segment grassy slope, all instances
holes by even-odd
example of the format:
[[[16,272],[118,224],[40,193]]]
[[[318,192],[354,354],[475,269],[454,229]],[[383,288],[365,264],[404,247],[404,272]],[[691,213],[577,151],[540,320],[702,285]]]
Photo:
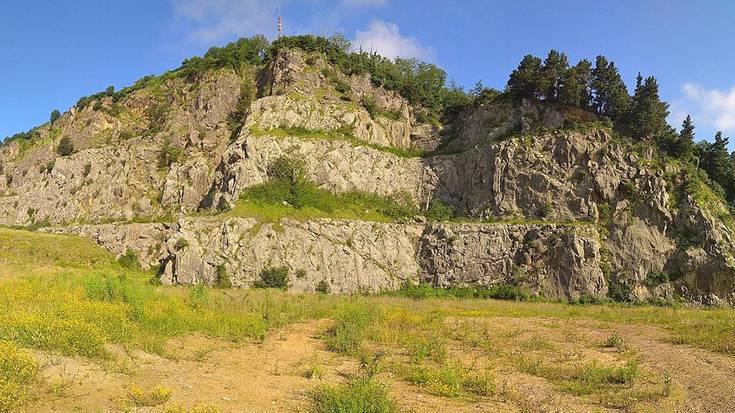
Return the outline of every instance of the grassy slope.
[[[165,355],[165,343],[170,338],[196,332],[230,341],[263,338],[269,330],[297,321],[333,317],[337,322],[325,335],[326,344],[334,351],[362,357],[367,349],[398,347],[414,358],[452,362],[445,369],[439,364],[406,363],[394,358],[389,363],[396,376],[427,388],[430,392],[451,397],[467,393],[481,396],[493,390],[491,373],[474,370],[458,360],[446,359],[446,343],[432,339],[457,333],[448,322],[459,317],[470,319],[499,317],[587,318],[596,320],[661,326],[670,331],[673,342],[690,344],[727,353],[735,353],[735,312],[728,309],[702,310],[674,308],[579,305],[575,306],[556,303],[522,302],[487,300],[463,300],[447,298],[418,300],[404,297],[342,297],[293,294],[270,290],[216,290],[200,287],[170,287],[149,285],[152,274],[139,270],[125,268],[115,262],[112,256],[89,241],[71,236],[60,236],[0,228],[0,313],[0,344],[5,349],[0,357],[0,412],[9,411],[32,394],[32,386],[40,380],[35,376],[38,368],[29,349],[86,357],[104,363],[114,363],[115,355],[108,350],[110,343]],[[580,380],[593,380],[585,375],[625,375],[631,372],[590,364],[584,367]],[[542,377],[559,378],[576,392],[583,383],[569,384],[569,374],[549,368],[536,372]]]

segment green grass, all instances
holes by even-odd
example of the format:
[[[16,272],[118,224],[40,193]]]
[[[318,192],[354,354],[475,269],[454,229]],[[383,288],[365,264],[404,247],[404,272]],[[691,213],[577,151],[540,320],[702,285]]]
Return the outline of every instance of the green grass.
[[[265,136],[269,136],[278,138],[295,137],[302,139],[329,140],[345,141],[357,146],[361,146],[392,154],[404,158],[412,158],[421,157],[427,154],[425,151],[413,148],[401,148],[381,145],[362,140],[354,136],[354,132],[348,128],[333,131],[315,130],[311,130],[303,128],[277,128],[266,130],[262,130],[253,126],[250,130],[251,135],[256,137]]]
[[[264,183],[245,189],[242,193],[239,201],[233,209],[224,215],[229,216],[246,216],[255,217],[262,221],[276,222],[285,217],[300,219],[326,218],[357,219],[381,222],[389,222],[408,219],[417,214],[418,210],[409,196],[399,194],[392,197],[386,197],[364,192],[354,191],[337,194],[321,188],[306,180],[295,182],[284,179],[272,179]]]
[[[312,400],[311,412],[316,413],[392,413],[398,411],[394,403],[388,395],[387,388],[371,378],[356,378],[344,384],[335,386],[323,385],[319,387],[311,394]]]
[[[456,325],[449,322],[458,318],[475,319],[541,317],[552,319],[588,319],[608,322],[658,326],[670,332],[672,341],[735,355],[735,312],[730,309],[692,309],[611,304],[597,305],[590,304],[570,305],[556,302],[522,301],[523,293],[515,289],[500,289],[491,294],[479,289],[437,290],[424,285],[407,288],[399,294],[364,297],[344,297],[319,294],[295,294],[272,289],[238,290],[209,289],[201,285],[190,287],[157,286],[148,283],[154,274],[121,265],[112,255],[81,238],[6,229],[0,229],[0,274],[6,274],[0,281],[0,368],[0,412],[13,410],[20,403],[29,399],[37,369],[31,350],[83,357],[103,363],[115,360],[115,353],[108,350],[111,344],[166,355],[167,339],[198,333],[212,338],[237,342],[244,340],[261,340],[272,330],[298,321],[332,318],[333,324],[322,336],[329,350],[344,354],[358,356],[385,350],[398,376],[423,386],[427,391],[452,397],[459,395],[483,396],[494,392],[493,370],[460,363],[448,352]],[[547,364],[528,362],[526,370],[548,376],[561,388],[573,393],[609,395],[637,380],[637,364],[602,365],[590,363],[549,373]],[[543,338],[532,336],[519,342],[520,348],[532,351],[556,351]],[[338,385],[322,392],[319,400],[339,400],[346,390]],[[349,382],[346,388],[369,395],[379,394],[366,384]],[[493,345],[479,335],[473,348],[492,350]],[[487,297],[512,298],[503,302]],[[608,344],[617,347],[615,339]]]

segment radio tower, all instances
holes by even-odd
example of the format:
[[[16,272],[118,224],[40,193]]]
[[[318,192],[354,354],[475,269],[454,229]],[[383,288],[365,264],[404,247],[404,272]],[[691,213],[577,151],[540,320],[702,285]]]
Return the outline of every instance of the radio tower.
[[[282,37],[283,27],[283,22],[282,18],[280,14],[280,9],[279,11],[279,15],[277,21],[277,26],[278,38],[280,38]]]

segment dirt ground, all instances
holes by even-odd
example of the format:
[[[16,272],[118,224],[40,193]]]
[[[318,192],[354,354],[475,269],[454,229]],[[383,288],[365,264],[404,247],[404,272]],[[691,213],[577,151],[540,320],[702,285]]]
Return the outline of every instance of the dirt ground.
[[[270,335],[261,343],[244,343],[237,345],[196,336],[173,340],[168,345],[169,358],[139,352],[127,353],[121,348],[110,349],[117,355],[116,361],[101,363],[83,359],[40,354],[44,363],[43,373],[47,388],[39,389],[38,400],[24,409],[28,412],[166,412],[175,407],[211,406],[222,412],[301,412],[309,409],[309,392],[321,383],[337,383],[356,373],[359,365],[355,359],[327,351],[319,335],[330,323],[329,319],[292,325]],[[496,358],[488,358],[458,345],[450,350],[465,359],[493,365],[496,377],[497,392],[491,397],[464,396],[453,398],[431,395],[419,386],[409,384],[388,371],[380,374],[380,380],[388,384],[392,395],[403,412],[544,412],[637,411],[640,407],[620,408],[608,407],[589,396],[579,396],[563,391],[546,379],[519,371],[510,360],[531,354],[553,363],[561,357],[605,362],[617,360],[616,350],[600,345],[614,332],[618,333],[651,377],[663,377],[672,390],[667,397],[658,399],[647,405],[644,411],[681,412],[735,412],[735,359],[705,350],[668,342],[666,333],[653,327],[621,325],[584,320],[492,317],[478,321],[502,337]],[[163,386],[171,390],[170,399],[162,405],[151,407],[133,407],[125,403],[132,385],[147,389]],[[314,365],[323,366],[323,376],[306,378]],[[540,349],[532,347],[535,342],[551,343]]]

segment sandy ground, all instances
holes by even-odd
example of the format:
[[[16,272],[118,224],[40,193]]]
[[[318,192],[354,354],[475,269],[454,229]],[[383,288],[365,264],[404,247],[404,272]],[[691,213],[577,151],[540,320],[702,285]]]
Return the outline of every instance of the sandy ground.
[[[213,406],[224,412],[301,412],[309,409],[309,392],[321,383],[341,382],[359,369],[356,360],[328,352],[318,334],[329,325],[328,319],[294,325],[269,335],[263,342],[234,345],[197,336],[170,341],[168,350],[174,356],[165,358],[140,352],[128,354],[122,349],[114,348],[120,362],[100,363],[83,359],[43,355],[45,388],[40,388],[37,402],[26,407],[25,412],[125,412],[123,400],[133,384],[147,389],[163,385],[171,390],[171,400],[158,407],[128,407],[129,412],[163,412],[174,406],[190,407],[197,404]],[[554,348],[538,353],[552,358],[562,355],[583,360],[615,360],[614,350],[599,346],[613,332],[618,332],[630,346],[649,374],[670,377],[673,394],[647,407],[646,411],[679,412],[735,412],[735,358],[701,349],[669,343],[665,332],[652,327],[620,325],[581,320],[556,320],[544,318],[513,318],[493,317],[481,321],[516,344],[533,337],[544,337],[554,342]],[[420,387],[406,383],[388,373],[381,374],[381,380],[390,385],[392,395],[402,410],[410,412],[558,412],[622,411],[602,406],[589,398],[563,392],[545,379],[516,371],[508,360],[516,356],[534,352],[518,345],[507,351],[500,351],[495,363],[498,389],[494,396],[449,398],[430,395]],[[322,378],[307,378],[307,371],[315,364],[321,365],[325,373]],[[452,348],[467,360],[480,360],[480,355]]]

